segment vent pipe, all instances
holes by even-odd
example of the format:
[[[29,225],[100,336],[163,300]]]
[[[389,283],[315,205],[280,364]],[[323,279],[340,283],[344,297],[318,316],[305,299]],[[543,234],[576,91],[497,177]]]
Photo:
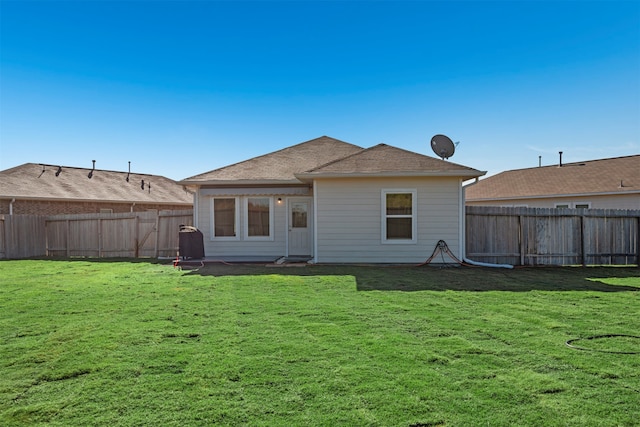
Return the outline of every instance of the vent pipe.
[[[539,155],[539,166],[537,167],[541,167],[541,157],[543,156]]]
[[[562,156],[563,152],[561,151],[559,151],[559,167],[562,167]]]

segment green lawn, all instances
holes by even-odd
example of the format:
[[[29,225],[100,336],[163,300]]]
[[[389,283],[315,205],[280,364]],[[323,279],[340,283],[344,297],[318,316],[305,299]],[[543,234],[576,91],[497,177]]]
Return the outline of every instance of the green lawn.
[[[585,339],[604,334],[640,335],[640,268],[528,268],[510,270],[475,268],[331,266],[279,267],[215,265],[188,271],[153,262],[24,260],[0,262],[0,425],[229,426],[638,426],[640,415],[640,339],[628,337]],[[580,338],[574,344],[587,350],[569,348],[565,341]]]

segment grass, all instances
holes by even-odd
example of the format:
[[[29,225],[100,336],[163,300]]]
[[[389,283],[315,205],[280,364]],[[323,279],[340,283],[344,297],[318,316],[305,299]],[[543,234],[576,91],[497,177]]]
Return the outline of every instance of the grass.
[[[640,268],[541,268],[506,270],[475,268],[316,266],[301,268],[214,265],[187,272],[154,262],[25,260],[0,262],[0,426],[145,425],[180,426],[194,425],[249,426],[635,426],[640,418],[640,354],[615,354],[611,351],[640,352],[640,340],[632,338],[586,339],[595,335],[614,334],[637,335],[640,330]],[[586,351],[569,348],[564,342],[575,338]]]

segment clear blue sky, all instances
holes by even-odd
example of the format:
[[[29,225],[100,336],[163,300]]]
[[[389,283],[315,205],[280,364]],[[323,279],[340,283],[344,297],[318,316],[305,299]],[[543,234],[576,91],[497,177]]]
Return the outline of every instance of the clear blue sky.
[[[430,137],[441,132],[460,142],[451,161],[495,174],[503,170],[537,166],[540,154],[544,165],[556,163],[561,150],[564,162],[640,154],[640,1],[458,1],[438,2],[294,1],[284,2],[144,1],[23,1],[0,0],[0,170],[28,162],[90,167],[95,158],[97,169],[126,170],[130,160],[134,172],[164,175],[177,180],[324,135],[367,147],[381,142],[432,156]]]

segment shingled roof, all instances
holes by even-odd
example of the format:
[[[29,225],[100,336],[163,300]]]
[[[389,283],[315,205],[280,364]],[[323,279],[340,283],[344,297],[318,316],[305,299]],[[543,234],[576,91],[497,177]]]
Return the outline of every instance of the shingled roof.
[[[258,184],[299,183],[303,180],[332,176],[447,176],[478,177],[485,173],[474,169],[383,144],[366,149],[326,136],[324,136],[271,153],[185,179],[181,184],[236,184],[249,183]]]
[[[617,194],[640,193],[640,155],[628,156],[571,163],[567,163],[560,166],[556,165],[506,171],[482,180],[466,187],[466,201],[474,201],[512,199],[575,195]]]
[[[184,179],[181,184],[228,183],[232,182],[243,183],[257,182],[262,183],[300,183],[295,174],[317,167],[336,159],[344,157],[363,150],[361,147],[326,136],[324,136],[267,154]]]
[[[55,176],[58,166],[45,166],[33,163],[27,163],[16,167],[0,171],[0,198],[40,199],[45,200],[123,202],[176,205],[176,204],[193,205],[192,196],[184,190],[182,186],[170,179],[163,176],[102,170],[97,169],[93,171],[92,179],[87,177],[91,169],[63,166],[59,175]],[[145,183],[146,188],[142,189],[142,179]],[[129,182],[125,181],[129,174]]]
[[[458,176],[471,178],[481,176],[486,173],[475,169],[424,155],[384,144],[379,144],[373,147],[360,151],[351,155],[328,163],[296,175],[300,178],[358,176]]]

